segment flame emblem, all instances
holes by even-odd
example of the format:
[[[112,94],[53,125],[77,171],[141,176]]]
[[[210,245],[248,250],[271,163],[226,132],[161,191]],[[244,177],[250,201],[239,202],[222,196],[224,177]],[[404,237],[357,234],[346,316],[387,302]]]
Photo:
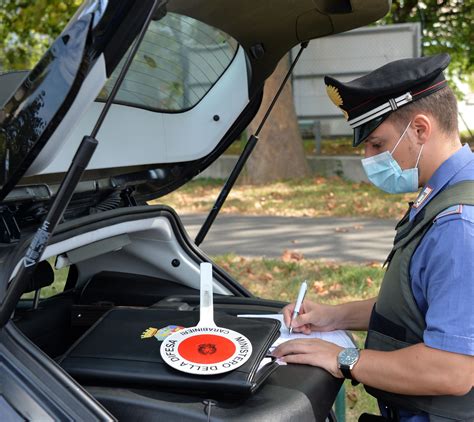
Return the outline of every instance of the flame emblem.
[[[339,92],[338,88],[335,87],[331,85],[326,85],[326,88],[327,94],[329,98],[336,106],[340,108],[344,115],[347,120],[348,118],[348,113],[343,109],[341,107],[343,104],[343,100]]]
[[[151,327],[147,329],[141,334],[141,339],[144,339],[154,337],[158,330],[159,329]]]

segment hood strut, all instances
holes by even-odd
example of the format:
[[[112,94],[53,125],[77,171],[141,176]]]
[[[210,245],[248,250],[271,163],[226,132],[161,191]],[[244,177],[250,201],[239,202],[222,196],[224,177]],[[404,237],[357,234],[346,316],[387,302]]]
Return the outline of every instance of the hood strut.
[[[266,112],[262,120],[255,133],[250,136],[237,162],[225,183],[210,212],[207,217],[195,239],[195,243],[198,247],[201,244],[223,205],[227,197],[234,185],[244,166],[256,145],[259,134],[267,120],[286,83],[290,76],[303,51],[308,46],[308,41],[301,43],[300,48],[287,73]]]
[[[24,291],[26,286],[42,256],[44,251],[72,196],[97,146],[98,142],[95,138],[111,106],[116,94],[137,51],[156,9],[157,3],[163,4],[162,0],[154,0],[143,26],[130,52],[96,123],[90,135],[83,138],[70,165],[47,214],[42,224],[35,234],[22,260],[1,304],[0,315],[0,328],[5,325],[14,311],[17,303]],[[9,280],[0,280],[4,286],[8,286]],[[10,276],[7,270],[4,275]]]

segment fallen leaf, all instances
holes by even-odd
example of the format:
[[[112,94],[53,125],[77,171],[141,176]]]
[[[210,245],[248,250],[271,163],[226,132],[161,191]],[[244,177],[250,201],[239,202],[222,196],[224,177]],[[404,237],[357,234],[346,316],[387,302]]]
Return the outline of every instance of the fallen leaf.
[[[338,291],[342,290],[342,285],[340,283],[337,283],[333,284],[333,285],[329,287],[329,289],[331,292]]]
[[[260,279],[263,281],[272,281],[274,278],[271,273],[267,272],[264,273],[260,275]]]
[[[319,296],[323,296],[328,294],[329,293],[323,281],[317,281],[313,282],[313,289]]]
[[[358,401],[358,395],[356,391],[347,391],[346,389],[346,396],[349,402],[349,408],[352,409],[354,408]]]
[[[288,249],[284,250],[281,256],[281,260],[284,262],[295,262],[300,261],[304,258],[303,254],[295,251],[287,250]]]
[[[145,54],[143,57],[145,61],[145,62],[149,67],[153,68],[157,68],[157,64],[155,60],[149,56]]]
[[[344,227],[337,227],[335,230],[335,232],[342,233],[350,232],[349,231],[349,229]]]
[[[222,263],[221,266],[226,272],[230,272],[230,265],[226,263]]]

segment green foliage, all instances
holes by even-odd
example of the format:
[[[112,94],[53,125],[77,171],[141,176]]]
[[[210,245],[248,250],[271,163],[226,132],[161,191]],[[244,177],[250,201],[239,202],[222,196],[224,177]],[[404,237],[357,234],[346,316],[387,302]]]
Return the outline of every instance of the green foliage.
[[[452,61],[446,73],[453,83],[457,79],[464,81],[474,72],[474,31],[472,31],[472,23],[474,19],[474,2],[470,0],[393,0],[390,13],[381,22],[390,24],[394,23],[421,22],[423,34],[422,41],[424,56],[444,52],[450,53]]]
[[[31,69],[52,42],[62,30],[77,8],[81,4],[81,0],[37,0],[33,1],[17,0],[2,0],[0,7],[0,71]]]

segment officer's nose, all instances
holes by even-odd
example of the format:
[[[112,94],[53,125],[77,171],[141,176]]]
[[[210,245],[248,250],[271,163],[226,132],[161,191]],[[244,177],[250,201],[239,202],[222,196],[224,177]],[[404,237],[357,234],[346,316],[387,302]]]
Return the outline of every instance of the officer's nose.
[[[368,158],[374,155],[373,148],[371,148],[371,144],[366,142],[365,144],[364,142],[364,152],[365,158]]]

